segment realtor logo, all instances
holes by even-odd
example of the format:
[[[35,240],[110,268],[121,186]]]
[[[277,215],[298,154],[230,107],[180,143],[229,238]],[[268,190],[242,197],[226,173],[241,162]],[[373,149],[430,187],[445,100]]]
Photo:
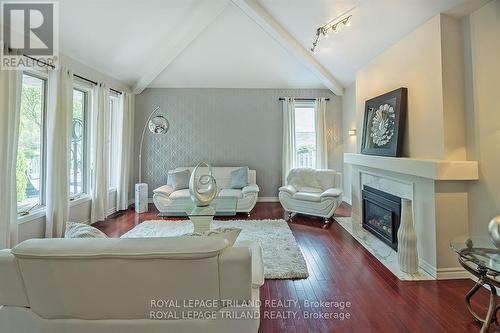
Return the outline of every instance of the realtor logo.
[[[1,38],[3,43],[1,65],[2,69],[12,69],[30,67],[45,67],[43,63],[54,65],[57,59],[58,43],[58,3],[54,2],[14,2],[6,1],[1,3]]]

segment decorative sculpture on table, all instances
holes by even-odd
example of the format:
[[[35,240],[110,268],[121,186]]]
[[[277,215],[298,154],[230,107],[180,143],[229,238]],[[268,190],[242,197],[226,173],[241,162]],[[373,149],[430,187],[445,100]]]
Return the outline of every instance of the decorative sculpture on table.
[[[189,185],[189,189],[191,198],[195,205],[199,207],[204,207],[209,205],[213,201],[217,194],[217,185],[215,179],[212,175],[212,166],[205,162],[200,162],[193,170],[190,178]],[[203,169],[207,169],[207,174],[198,175]]]
[[[500,249],[500,215],[499,215],[495,217],[489,222],[488,229],[490,237],[491,240],[496,247]]]

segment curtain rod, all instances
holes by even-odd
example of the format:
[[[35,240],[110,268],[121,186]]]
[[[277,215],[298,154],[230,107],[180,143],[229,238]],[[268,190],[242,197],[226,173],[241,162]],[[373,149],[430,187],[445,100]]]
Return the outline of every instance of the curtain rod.
[[[302,101],[313,101],[317,99],[312,98],[295,98],[295,100]],[[279,100],[282,101],[286,99],[287,98],[281,97],[280,96]],[[325,98],[326,101],[330,101],[330,98]]]
[[[34,58],[30,56],[23,54],[23,56],[36,62],[45,66],[55,69],[55,66],[51,64],[49,64],[39,59]],[[88,82],[94,85],[95,85],[99,84],[97,82],[86,78],[77,74],[73,74],[73,76],[80,79]],[[121,95],[123,93],[120,91],[116,90],[112,88],[110,88],[110,90],[116,93]]]

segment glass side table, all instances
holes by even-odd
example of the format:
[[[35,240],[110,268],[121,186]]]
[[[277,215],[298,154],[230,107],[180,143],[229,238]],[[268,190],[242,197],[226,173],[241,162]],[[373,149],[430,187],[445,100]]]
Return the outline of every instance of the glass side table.
[[[199,207],[192,205],[188,208],[187,207],[186,213],[193,224],[194,228],[193,232],[200,233],[210,230],[210,225],[215,215],[216,216],[232,216],[236,215],[237,199],[229,198],[221,198],[216,201],[212,202],[209,206]]]
[[[500,282],[497,278],[500,274],[500,250],[495,247],[489,239],[485,238],[464,237],[451,241],[451,246],[458,255],[459,263],[469,272],[479,279],[472,289],[465,295],[465,301],[468,309],[472,315],[473,319],[482,324],[480,332],[485,333],[487,332],[492,322],[497,322],[497,294],[496,287],[500,287]],[[490,290],[490,296],[489,305],[486,317],[482,318],[474,312],[471,306],[471,299],[478,290],[486,284]]]
[[[195,207],[191,209],[186,211],[189,218],[193,224],[193,232],[198,233],[202,233],[206,231],[210,230],[210,225],[216,212],[215,208],[211,206],[206,206],[204,207]]]

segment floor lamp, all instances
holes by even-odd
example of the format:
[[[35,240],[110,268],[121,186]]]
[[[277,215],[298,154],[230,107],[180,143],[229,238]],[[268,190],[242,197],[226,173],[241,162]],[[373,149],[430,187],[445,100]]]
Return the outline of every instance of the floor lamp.
[[[160,109],[158,105],[149,115],[146,121],[143,129],[140,143],[139,160],[139,182],[135,186],[135,209],[136,213],[142,213],[148,211],[148,183],[142,183],[142,151],[144,138],[146,131],[147,127],[151,133],[158,134],[166,134],[168,131],[170,126],[168,120],[164,116],[160,115],[153,117]]]

